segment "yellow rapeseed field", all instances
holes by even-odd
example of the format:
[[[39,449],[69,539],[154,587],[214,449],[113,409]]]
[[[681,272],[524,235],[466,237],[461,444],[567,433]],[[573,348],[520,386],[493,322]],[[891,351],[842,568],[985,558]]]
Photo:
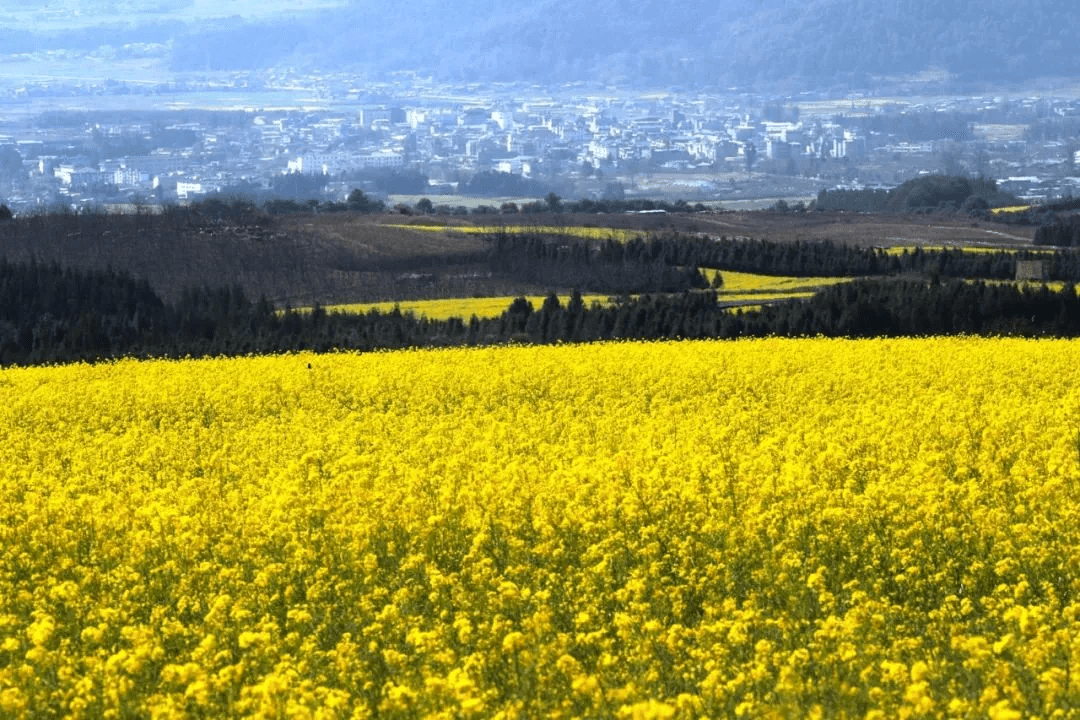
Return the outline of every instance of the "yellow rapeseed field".
[[[490,225],[486,226],[434,224],[396,224],[387,226],[412,230],[435,232],[459,232],[465,234],[479,234],[484,235],[500,233],[521,234],[531,234],[535,233],[565,235],[586,239],[601,240],[611,239],[626,242],[632,239],[645,237],[647,233],[643,231],[591,226],[529,225]]]
[[[854,281],[854,277],[808,277],[780,276],[701,268],[700,271],[711,284],[717,274],[721,275],[723,283],[720,294],[731,293],[774,293],[780,295],[787,293],[806,292],[827,286]]]
[[[0,370],[0,717],[623,718],[1070,718],[1080,702],[1080,343],[983,339],[771,340],[571,346],[101,364]]]
[[[494,318],[504,314],[516,298],[511,296],[464,298],[452,298],[429,300],[411,300],[396,302],[362,303],[325,306],[328,312],[356,313],[361,314],[376,310],[384,313],[392,311],[396,308],[403,313],[411,312],[419,317],[426,317],[433,320],[443,320],[456,317],[467,321],[474,316],[481,318]],[[586,307],[591,307],[595,302],[604,305],[609,304],[609,295],[583,295],[582,299]],[[526,297],[536,311],[543,306],[546,296],[535,295]],[[559,296],[560,302],[564,308],[572,297],[564,294]],[[308,312],[311,308],[304,308],[300,312]]]
[[[911,253],[918,249],[927,252],[958,251],[963,253],[982,254],[1008,253],[1013,254],[1018,253],[1020,249],[1013,247],[1009,247],[989,245],[951,245],[953,246],[925,244],[921,245],[902,245],[892,246],[886,249],[886,254],[898,256],[907,253]],[[1057,250],[1053,248],[1041,248],[1036,246],[1023,248],[1025,252],[1037,254],[1053,255]]]

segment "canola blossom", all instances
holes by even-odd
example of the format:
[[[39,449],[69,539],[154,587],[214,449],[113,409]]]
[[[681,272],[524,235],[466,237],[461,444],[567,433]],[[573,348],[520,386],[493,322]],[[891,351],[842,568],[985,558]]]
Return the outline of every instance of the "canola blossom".
[[[781,297],[785,295],[806,294],[824,287],[853,281],[855,278],[846,276],[808,277],[778,276],[706,268],[700,268],[700,271],[711,285],[718,273],[722,279],[722,286],[718,294],[722,298],[727,295],[761,294]]]
[[[0,372],[0,717],[767,718],[1066,717],[1080,705],[1080,374],[1077,342],[955,338],[923,340],[784,340],[497,348],[81,365]]]
[[[511,296],[500,297],[454,298],[427,300],[414,300],[334,305],[325,306],[325,311],[358,314],[363,314],[376,310],[383,313],[392,312],[395,308],[403,313],[412,313],[418,317],[424,317],[434,320],[442,320],[453,318],[468,320],[474,316],[481,318],[494,318],[504,314],[516,298]],[[586,307],[591,307],[595,303],[607,305],[610,299],[610,295],[583,295],[582,300]],[[534,295],[525,297],[535,309],[541,309],[547,296]],[[558,297],[564,307],[570,302],[571,296],[563,294]],[[300,312],[309,312],[311,308],[302,308]]]
[[[957,252],[975,254],[992,254],[1003,253],[1016,254],[1022,250],[1027,253],[1033,253],[1037,255],[1053,255],[1057,250],[1053,248],[1039,247],[1027,247],[1021,248],[996,245],[988,243],[981,245],[973,245],[969,244],[961,245],[924,244],[916,245],[897,245],[886,248],[886,254],[898,256],[918,250],[925,252]]]
[[[480,226],[463,224],[459,225],[414,223],[416,224],[397,224],[387,225],[390,227],[429,232],[457,232],[468,235],[487,235],[500,233],[521,234],[542,234],[565,235],[579,238],[597,240],[615,240],[623,242],[646,236],[645,231],[592,226],[550,225],[496,225]]]
[[[482,319],[496,318],[506,312],[516,298],[512,296],[494,297],[391,301],[371,303],[338,304],[323,306],[328,313],[365,314],[375,310],[385,314],[395,310],[434,320],[458,318],[466,321],[475,316]],[[717,292],[718,301],[724,303],[758,303],[781,300],[805,299],[813,296],[815,290],[828,285],[850,282],[853,278],[804,278],[769,276],[723,271],[724,287]],[[581,297],[585,307],[612,305],[613,295],[586,294]],[[536,311],[544,305],[546,295],[525,296]],[[558,296],[561,305],[566,308],[572,297],[564,294]],[[703,273],[711,280],[717,271],[702,269]],[[297,309],[302,313],[310,312],[310,307]]]

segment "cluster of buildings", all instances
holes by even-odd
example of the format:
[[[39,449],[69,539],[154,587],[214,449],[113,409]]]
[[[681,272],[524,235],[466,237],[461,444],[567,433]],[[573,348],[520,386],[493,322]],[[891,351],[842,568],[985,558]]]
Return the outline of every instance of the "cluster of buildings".
[[[378,175],[398,173],[423,178],[427,186],[411,185],[411,195],[458,194],[477,173],[506,173],[569,197],[597,196],[611,192],[715,201],[737,198],[812,195],[824,187],[890,186],[923,172],[978,172],[1001,179],[1005,188],[1035,199],[1080,192],[1080,142],[1080,102],[1066,98],[942,98],[933,102],[898,99],[799,97],[767,98],[718,93],[623,94],[570,87],[554,91],[521,87],[419,88],[407,83],[385,87],[375,94],[351,87],[321,88],[316,105],[268,109],[261,94],[273,91],[265,83],[248,92],[246,107],[227,111],[213,108],[133,113],[68,113],[53,126],[46,114],[0,125],[0,199],[15,208],[142,202],[182,202],[221,192],[312,193],[313,184],[283,182],[282,178],[327,176],[329,182],[315,189],[326,199],[344,197],[353,186],[379,193]],[[0,98],[0,106],[18,101]]]

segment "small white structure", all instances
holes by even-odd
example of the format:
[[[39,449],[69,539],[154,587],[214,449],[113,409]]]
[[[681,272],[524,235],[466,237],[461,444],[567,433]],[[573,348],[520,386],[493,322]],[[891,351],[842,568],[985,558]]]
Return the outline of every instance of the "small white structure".
[[[177,182],[176,189],[178,199],[183,200],[187,200],[196,195],[202,195],[204,192],[202,183],[196,182],[182,182]]]

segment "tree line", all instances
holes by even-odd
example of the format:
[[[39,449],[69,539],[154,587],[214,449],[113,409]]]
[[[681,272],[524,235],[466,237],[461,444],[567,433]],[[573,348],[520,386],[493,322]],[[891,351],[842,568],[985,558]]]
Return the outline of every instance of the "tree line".
[[[280,176],[276,181],[283,191],[260,201],[243,194],[226,194],[197,201],[190,206],[198,214],[226,218],[239,218],[259,209],[270,215],[283,215],[308,212],[321,213],[345,212],[376,213],[391,211],[403,214],[434,215],[555,214],[684,213],[708,211],[708,207],[701,203],[691,204],[684,200],[667,201],[643,198],[627,199],[601,198],[584,198],[572,201],[565,200],[553,192],[549,192],[541,199],[522,203],[505,202],[498,206],[480,204],[471,208],[446,204],[435,204],[429,197],[422,197],[412,206],[401,204],[389,209],[383,201],[365,194],[361,189],[354,189],[343,203],[312,198],[303,199],[300,192],[285,192],[291,183],[325,181],[327,176],[301,176],[293,174]],[[528,195],[533,193],[520,188],[518,192],[506,192],[502,195]],[[487,173],[487,175],[498,175],[506,173]]]
[[[1062,247],[1080,247],[1080,216],[1072,215],[1051,224],[1043,225],[1036,229],[1034,240],[1035,244]]]
[[[890,190],[869,188],[860,190],[850,189],[821,190],[814,203],[815,209],[863,212],[906,212],[918,210],[957,210],[978,213],[993,207],[1013,206],[1023,204],[1013,195],[999,190],[995,180],[981,176],[976,178],[948,175],[929,175],[909,180]]]
[[[610,305],[586,305],[577,291],[565,305],[552,292],[538,308],[519,297],[497,318],[433,320],[396,310],[361,314],[332,313],[317,305],[308,311],[277,311],[265,298],[252,303],[239,287],[187,289],[176,303],[163,302],[147,283],[122,272],[64,270],[56,264],[0,262],[0,365],[102,360],[127,356],[176,358],[310,350],[321,351],[488,345],[515,342],[548,343],[638,339],[680,339],[815,335],[857,337],[973,333],[1080,336],[1080,302],[1071,283],[1062,292],[977,281],[858,280],[824,289],[808,300],[784,302],[749,311],[733,312],[713,290],[691,290],[675,293],[613,298]]]
[[[1015,278],[1017,260],[1042,260],[1046,265],[1049,279],[1080,280],[1080,257],[1068,252],[1038,253],[1031,251],[966,252],[961,249],[905,249],[898,253],[881,248],[856,246],[824,241],[777,242],[765,240],[723,237],[716,239],[706,236],[670,233],[634,239],[626,242],[610,239],[595,244],[593,254],[605,262],[641,262],[657,259],[670,266],[708,268],[764,274],[806,277],[827,276],[853,277],[895,275],[916,273],[928,276],[1006,280]],[[577,255],[585,261],[592,256],[576,245],[585,241],[551,243],[548,252],[564,257]],[[519,235],[517,242],[527,242],[528,235]]]
[[[598,243],[556,234],[538,232],[516,233],[504,231],[487,235],[489,272],[524,283],[550,287],[577,288],[590,293],[626,294],[674,292],[708,287],[708,282],[700,272],[696,264],[676,262],[668,250],[669,245],[678,244],[678,239],[635,239],[625,243],[613,239]]]

